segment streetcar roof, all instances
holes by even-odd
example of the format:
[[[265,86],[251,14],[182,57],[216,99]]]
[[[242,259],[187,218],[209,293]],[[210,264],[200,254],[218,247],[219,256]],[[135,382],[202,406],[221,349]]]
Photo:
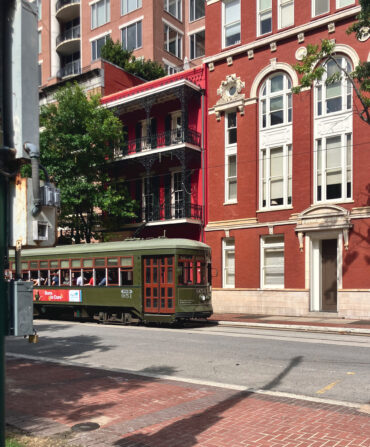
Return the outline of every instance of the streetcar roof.
[[[22,249],[22,257],[40,257],[38,256],[54,257],[58,255],[71,255],[89,253],[98,253],[102,256],[102,252],[113,252],[139,250],[137,251],[148,250],[179,249],[210,249],[210,247],[202,242],[181,238],[155,238],[151,239],[136,239],[113,242],[94,243],[86,244],[62,245],[46,248]],[[14,250],[13,249],[10,254],[14,258]]]

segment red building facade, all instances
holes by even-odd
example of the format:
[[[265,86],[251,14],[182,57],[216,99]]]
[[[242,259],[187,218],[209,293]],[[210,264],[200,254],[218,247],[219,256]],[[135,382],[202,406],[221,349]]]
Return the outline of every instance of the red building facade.
[[[202,66],[172,75],[115,93],[102,99],[102,106],[112,108],[119,115],[124,125],[126,140],[122,147],[117,150],[112,172],[116,184],[122,186],[138,204],[136,219],[122,223],[120,232],[116,234],[116,238],[129,237],[156,237],[165,235],[169,237],[182,237],[197,240],[204,240],[204,210],[206,183],[204,166],[206,162],[205,145],[206,126],[205,111],[205,89],[206,83],[205,68]]]
[[[290,90],[300,82],[292,65],[303,58],[306,44],[318,44],[321,39],[334,39],[337,64],[350,71],[361,61],[369,60],[369,42],[366,36],[360,41],[345,32],[360,10],[357,0],[280,0],[276,1],[208,0],[206,11],[206,51],[208,111],[207,166],[208,188],[206,242],[212,247],[213,265],[213,302],[215,311],[263,314],[308,315],[312,312],[335,312],[338,316],[366,318],[370,315],[370,176],[370,149],[369,126],[357,116],[361,106],[350,84],[346,79],[327,85],[324,81],[294,96]],[[322,61],[329,74],[339,70],[335,63]]]

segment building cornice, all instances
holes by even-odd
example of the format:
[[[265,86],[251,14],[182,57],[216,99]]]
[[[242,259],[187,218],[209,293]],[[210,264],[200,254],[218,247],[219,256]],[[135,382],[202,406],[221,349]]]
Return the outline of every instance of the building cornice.
[[[326,25],[355,15],[359,13],[361,9],[360,5],[355,7],[338,12],[314,21],[295,27],[286,31],[280,32],[259,40],[224,51],[215,55],[204,58],[203,62],[207,64],[212,63],[246,52],[265,46],[270,45],[270,43],[277,42],[291,37]]]

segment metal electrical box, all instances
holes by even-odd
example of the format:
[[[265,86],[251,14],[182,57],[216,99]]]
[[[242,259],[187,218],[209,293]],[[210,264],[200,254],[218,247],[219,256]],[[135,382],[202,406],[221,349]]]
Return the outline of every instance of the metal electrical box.
[[[57,208],[60,204],[59,190],[50,186],[42,187],[43,194],[41,212],[36,216],[32,216],[33,196],[32,179],[17,176],[16,180],[10,184],[10,246],[14,248],[19,240],[23,247],[46,247],[55,246],[57,239]]]
[[[29,281],[12,281],[8,284],[10,285],[9,304],[9,331],[8,335],[19,336],[24,336],[33,334],[33,284]]]

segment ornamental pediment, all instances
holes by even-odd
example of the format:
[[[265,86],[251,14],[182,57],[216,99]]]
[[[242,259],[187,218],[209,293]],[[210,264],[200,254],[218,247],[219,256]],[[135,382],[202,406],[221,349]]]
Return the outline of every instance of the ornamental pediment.
[[[220,86],[217,91],[217,93],[220,97],[213,108],[218,120],[220,116],[220,113],[226,110],[234,109],[238,110],[242,114],[244,114],[244,110],[245,94],[240,92],[245,88],[245,84],[236,74],[226,75],[226,79],[221,82]]]

